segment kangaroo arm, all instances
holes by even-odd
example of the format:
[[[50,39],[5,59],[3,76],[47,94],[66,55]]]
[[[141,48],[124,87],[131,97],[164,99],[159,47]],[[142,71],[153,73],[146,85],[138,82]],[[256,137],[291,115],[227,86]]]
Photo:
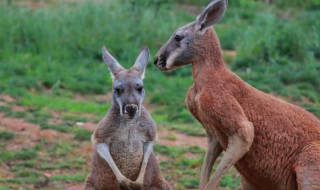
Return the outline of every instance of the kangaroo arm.
[[[222,99],[220,94],[211,94],[211,96],[200,96],[199,102],[202,109],[201,113],[207,118],[213,119],[212,123],[219,123],[219,129],[227,138],[227,146],[224,155],[221,160],[216,171],[213,176],[209,182],[205,187],[204,190],[213,190],[218,188],[219,182],[228,169],[242,158],[249,150],[253,142],[254,136],[254,126],[248,119],[244,112],[242,107],[235,97],[231,96],[225,96]],[[207,106],[210,105],[215,105],[213,106]]]
[[[216,137],[213,136],[208,134],[208,145],[205,157],[204,162],[202,166],[200,180],[200,189],[204,189],[204,188],[208,183],[212,169],[213,166],[217,158],[221,153],[223,149],[222,148]]]
[[[111,156],[109,149],[109,146],[105,143],[99,143],[96,145],[96,149],[98,153],[108,164],[112,170],[115,175],[117,180],[119,183],[125,180],[126,180],[126,178],[120,171],[116,165],[112,157]]]
[[[142,164],[138,177],[136,181],[138,183],[143,184],[145,174],[147,166],[147,164],[149,160],[151,154],[153,150],[154,141],[150,141],[145,145],[146,147],[144,151],[144,155]]]
[[[207,185],[206,184],[205,190],[213,190],[218,188],[219,184],[219,182],[223,176],[228,170],[228,169],[244,156],[249,150],[253,141],[254,133],[253,127],[252,123],[248,121],[244,121],[239,124],[239,131],[231,136],[228,136],[228,145],[224,155],[220,163],[219,164],[217,169],[212,178]]]

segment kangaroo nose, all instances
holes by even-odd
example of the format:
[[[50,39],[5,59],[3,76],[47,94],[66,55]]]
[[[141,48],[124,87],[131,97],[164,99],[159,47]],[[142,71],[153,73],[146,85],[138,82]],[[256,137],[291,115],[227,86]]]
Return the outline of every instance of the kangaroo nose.
[[[138,106],[134,104],[129,104],[125,106],[125,111],[129,114],[127,115],[134,116],[135,115],[138,109]]]
[[[158,56],[157,54],[154,58],[154,63],[156,66],[159,60]]]
[[[163,54],[159,54],[161,55],[156,55],[154,59],[154,63],[158,68],[162,68],[166,67],[167,61],[166,56]]]

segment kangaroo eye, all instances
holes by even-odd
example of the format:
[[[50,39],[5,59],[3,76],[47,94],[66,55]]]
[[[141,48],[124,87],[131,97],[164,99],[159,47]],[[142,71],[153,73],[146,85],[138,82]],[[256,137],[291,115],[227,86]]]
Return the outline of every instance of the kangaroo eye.
[[[175,35],[174,39],[176,42],[180,42],[184,37],[183,37],[179,35]]]
[[[141,93],[144,87],[143,86],[139,86],[135,89],[137,89],[137,91]]]
[[[125,91],[121,88],[115,88],[116,93],[119,94],[123,93]]]

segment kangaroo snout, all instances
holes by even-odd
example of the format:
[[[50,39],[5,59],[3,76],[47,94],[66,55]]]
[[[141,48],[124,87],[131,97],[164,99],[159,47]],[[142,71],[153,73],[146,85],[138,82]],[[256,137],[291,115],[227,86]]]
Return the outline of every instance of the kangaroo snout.
[[[125,105],[124,109],[124,113],[127,114],[132,117],[133,116],[137,113],[138,109],[138,106],[134,104],[128,104],[126,105]]]
[[[154,59],[154,63],[158,68],[158,69],[162,70],[166,70],[166,61],[167,61],[165,56],[161,54],[157,55],[159,54],[157,54]]]

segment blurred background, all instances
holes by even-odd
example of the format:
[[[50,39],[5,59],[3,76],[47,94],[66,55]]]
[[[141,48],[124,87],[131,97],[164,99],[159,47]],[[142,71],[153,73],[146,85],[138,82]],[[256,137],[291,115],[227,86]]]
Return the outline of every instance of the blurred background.
[[[206,146],[205,131],[188,112],[184,102],[186,92],[193,82],[190,65],[168,73],[159,72],[152,63],[155,54],[177,28],[193,21],[210,0],[66,0],[0,0],[0,190],[15,189],[23,190],[32,189],[81,189],[89,170],[92,150],[90,138],[96,124],[104,115],[111,104],[112,96],[112,82],[107,69],[101,58],[101,48],[104,44],[121,64],[129,68],[134,62],[142,45],[148,45],[151,51],[151,59],[148,66],[145,80],[146,96],[145,105],[152,115],[158,126],[158,141],[155,149],[163,174],[175,189],[197,189],[199,184],[199,174]],[[214,27],[220,40],[226,64],[229,68],[254,87],[302,107],[311,112],[319,118],[320,110],[320,0],[229,0],[229,6],[223,19]],[[240,183],[238,173],[232,167],[221,181],[221,189],[237,189]]]

